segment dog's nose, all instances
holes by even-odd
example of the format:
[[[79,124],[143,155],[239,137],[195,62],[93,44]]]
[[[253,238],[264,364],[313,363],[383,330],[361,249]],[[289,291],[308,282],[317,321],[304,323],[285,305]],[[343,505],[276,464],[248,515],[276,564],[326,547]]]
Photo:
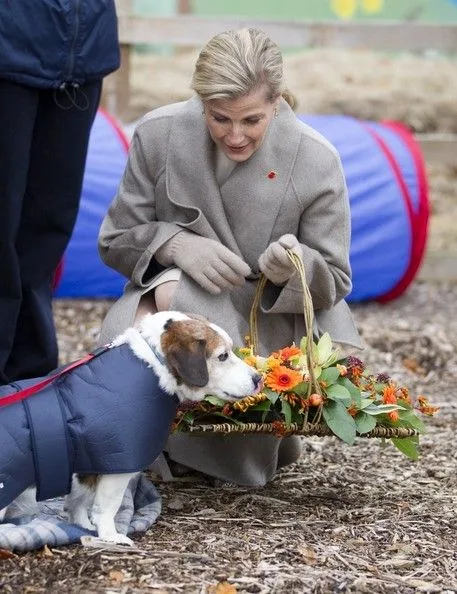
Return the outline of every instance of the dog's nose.
[[[256,393],[260,391],[262,389],[263,385],[262,376],[259,374],[255,374],[252,379],[254,387],[254,393]]]

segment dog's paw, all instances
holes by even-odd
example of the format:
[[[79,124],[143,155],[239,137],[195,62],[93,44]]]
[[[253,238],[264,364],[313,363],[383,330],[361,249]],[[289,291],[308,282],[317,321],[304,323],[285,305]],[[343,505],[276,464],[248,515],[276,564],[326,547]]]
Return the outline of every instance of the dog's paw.
[[[126,535],[119,533],[115,532],[113,533],[99,533],[99,538],[104,541],[112,543],[125,545],[130,546],[134,546],[135,542]]]

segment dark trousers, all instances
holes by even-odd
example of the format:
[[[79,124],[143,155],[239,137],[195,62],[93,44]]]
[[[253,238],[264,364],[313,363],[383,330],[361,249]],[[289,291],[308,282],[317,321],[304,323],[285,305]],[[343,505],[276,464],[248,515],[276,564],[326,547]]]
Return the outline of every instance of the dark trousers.
[[[90,131],[100,99],[101,82],[92,83],[79,89],[61,90],[45,90],[26,87],[0,79],[0,385],[18,379],[44,375],[57,366],[58,351],[52,309],[52,281],[55,270],[68,244],[77,216]]]

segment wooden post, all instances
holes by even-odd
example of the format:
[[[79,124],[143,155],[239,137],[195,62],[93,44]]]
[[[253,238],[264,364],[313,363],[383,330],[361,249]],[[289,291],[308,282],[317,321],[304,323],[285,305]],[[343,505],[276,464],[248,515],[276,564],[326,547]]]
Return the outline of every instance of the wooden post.
[[[130,75],[131,69],[130,65],[131,55],[131,43],[120,43],[121,63],[120,68],[115,72],[106,77],[104,81],[101,105],[111,114],[120,119],[124,118],[129,107],[130,97]],[[118,17],[122,17],[122,22],[128,21],[129,17],[133,16],[133,0],[116,0],[116,5]],[[120,31],[120,37],[122,41],[122,31]]]

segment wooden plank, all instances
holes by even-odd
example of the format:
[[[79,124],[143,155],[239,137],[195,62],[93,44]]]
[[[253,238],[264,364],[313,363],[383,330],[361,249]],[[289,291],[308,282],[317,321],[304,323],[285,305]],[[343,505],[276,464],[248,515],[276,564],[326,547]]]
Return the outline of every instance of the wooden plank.
[[[443,134],[436,133],[432,134],[419,134],[415,136],[421,147],[424,158],[426,162],[432,164],[457,165],[457,134]]]
[[[171,43],[177,45],[200,47],[211,37],[221,31],[246,26],[254,26],[264,29],[281,47],[309,47],[362,48],[376,50],[401,51],[421,51],[429,49],[447,53],[457,53],[457,25],[403,22],[349,22],[277,21],[257,20],[238,17],[216,18],[206,18],[189,15],[147,17],[119,14],[119,29],[121,42],[133,44],[142,43]]]

